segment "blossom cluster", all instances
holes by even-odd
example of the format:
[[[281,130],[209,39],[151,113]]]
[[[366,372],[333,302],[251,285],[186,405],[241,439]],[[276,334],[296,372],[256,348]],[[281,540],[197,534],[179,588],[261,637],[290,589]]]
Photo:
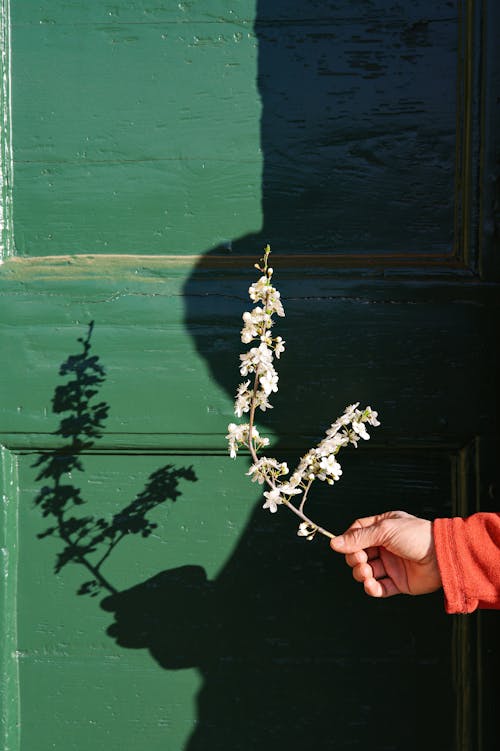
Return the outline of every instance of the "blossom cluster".
[[[342,473],[341,466],[336,457],[341,448],[350,444],[357,446],[360,439],[368,440],[370,437],[366,427],[366,423],[375,426],[379,426],[378,413],[369,406],[362,410],[358,409],[359,403],[347,406],[341,417],[336,420],[326,432],[326,437],[314,448],[307,452],[300,462],[294,476],[298,478],[297,482],[303,482],[304,478],[310,480],[318,479],[331,485],[341,477]]]
[[[279,292],[271,283],[273,269],[267,266],[267,259],[270,251],[267,246],[262,267],[256,266],[263,274],[249,289],[250,300],[259,304],[250,311],[243,314],[243,327],[241,331],[241,341],[245,344],[255,343],[248,352],[240,355],[240,374],[244,377],[254,374],[253,386],[250,379],[243,382],[238,387],[235,404],[235,414],[239,417],[250,411],[252,404],[263,411],[272,408],[269,399],[270,394],[278,391],[278,375],[273,363],[275,356],[278,360],[285,349],[285,343],[281,336],[273,337],[270,331],[274,323],[272,315],[285,316]]]
[[[250,432],[251,432],[252,442],[256,449],[257,450],[265,446],[269,445],[269,439],[266,437],[261,437],[257,429],[253,425],[251,431],[249,424],[238,425],[234,423],[230,423],[228,426],[228,434],[226,437],[228,441],[230,454],[231,458],[235,458],[237,454],[238,448],[242,445],[248,446],[250,441]]]
[[[278,505],[288,502],[291,496],[299,494],[307,490],[311,482],[315,480],[325,481],[331,485],[341,477],[342,471],[337,455],[341,448],[350,444],[356,447],[360,439],[366,440],[370,438],[365,425],[379,426],[378,415],[370,406],[360,411],[358,403],[348,406],[341,417],[327,430],[325,438],[315,447],[311,449],[303,456],[295,470],[287,482],[280,482],[278,478],[290,474],[286,462],[280,463],[274,458],[262,457],[252,464],[247,474],[254,480],[261,484],[265,482],[271,487],[270,491],[263,493],[267,500],[263,507],[275,512]],[[230,433],[234,436],[241,427],[231,424]],[[244,426],[246,429],[245,436],[241,442],[245,445],[248,434],[248,426]]]
[[[269,439],[260,436],[253,423],[256,409],[266,410],[273,407],[268,401],[271,394],[278,391],[278,375],[274,366],[274,358],[279,358],[285,348],[283,338],[271,336],[274,313],[281,317],[285,315],[279,292],[271,283],[273,269],[268,267],[269,245],[265,250],[261,265],[255,265],[263,275],[249,289],[250,300],[259,304],[252,310],[243,314],[244,327],[241,331],[241,339],[244,344],[254,344],[249,351],[240,356],[240,373],[243,377],[254,376],[240,384],[237,391],[234,412],[240,419],[245,413],[249,413],[249,424],[229,424],[227,437],[231,458],[235,457],[239,448],[243,446],[249,449],[253,462],[247,474],[256,482],[267,485],[269,489],[264,492],[265,502],[263,508],[276,512],[279,505],[285,504],[302,520],[297,534],[311,540],[318,531],[333,538],[331,533],[319,526],[305,515],[304,506],[313,480],[325,481],[331,485],[339,479],[343,471],[337,457],[340,449],[350,444],[357,446],[360,440],[370,439],[367,426],[379,426],[378,414],[370,406],[359,410],[359,403],[349,405],[344,412],[328,429],[324,439],[302,457],[297,467],[288,479],[289,471],[287,464],[268,457],[258,457],[259,450],[269,444]],[[303,495],[298,506],[291,499],[298,495]]]

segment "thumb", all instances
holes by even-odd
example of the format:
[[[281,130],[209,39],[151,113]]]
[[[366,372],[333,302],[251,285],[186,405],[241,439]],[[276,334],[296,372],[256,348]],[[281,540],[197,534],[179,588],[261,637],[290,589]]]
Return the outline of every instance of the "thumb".
[[[331,539],[330,546],[334,551],[345,554],[357,552],[364,549],[381,545],[383,541],[384,536],[379,523],[366,527],[351,528],[342,534]]]

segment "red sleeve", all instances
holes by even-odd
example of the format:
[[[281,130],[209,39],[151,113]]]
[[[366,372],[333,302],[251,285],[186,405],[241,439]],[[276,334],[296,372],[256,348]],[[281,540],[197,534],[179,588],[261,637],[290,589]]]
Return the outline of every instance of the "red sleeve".
[[[466,519],[459,517],[434,520],[433,531],[438,564],[443,584],[446,613],[470,613],[478,608],[493,609],[500,609],[500,513],[482,513],[474,514]]]

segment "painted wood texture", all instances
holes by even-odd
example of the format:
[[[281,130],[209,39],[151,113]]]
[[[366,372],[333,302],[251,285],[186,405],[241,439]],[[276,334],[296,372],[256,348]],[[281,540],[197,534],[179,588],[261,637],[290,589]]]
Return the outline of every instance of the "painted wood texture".
[[[49,407],[56,370],[70,352],[79,350],[76,341],[91,320],[95,321],[93,345],[106,361],[106,398],[112,403],[106,433],[118,440],[120,433],[134,434],[148,446],[179,435],[195,447],[220,447],[229,421],[233,418],[233,394],[238,382],[239,335],[242,312],[250,307],[247,292],[254,271],[216,274],[211,271],[144,268],[132,263],[68,263],[42,267],[47,274],[38,282],[32,268],[12,262],[4,266],[4,275],[11,280],[0,297],[5,362],[0,374],[3,390],[11,395],[0,407],[4,432],[37,436],[44,442],[57,425]],[[276,325],[287,342],[287,355],[280,364],[281,382],[274,412],[261,414],[262,425],[278,436],[318,437],[349,401],[359,400],[383,406],[384,440],[433,440],[450,444],[474,434],[495,432],[490,416],[495,410],[498,351],[487,343],[494,340],[500,310],[496,287],[488,292],[475,282],[438,284],[348,280],[325,277],[295,280],[284,271],[280,286],[288,315]],[[278,281],[280,273],[280,255],[273,258]]]
[[[146,742],[149,749],[228,749],[271,748],[279,744],[301,749],[312,733],[340,748],[385,747],[386,705],[407,709],[396,714],[389,747],[419,749],[428,732],[413,721],[413,716],[452,716],[446,712],[451,620],[441,611],[438,595],[420,604],[395,600],[378,616],[386,603],[368,602],[353,588],[341,561],[319,545],[297,544],[294,521],[286,515],[268,516],[250,507],[260,494],[255,486],[235,495],[246,461],[183,455],[145,457],[80,455],[82,470],[64,481],[78,487],[84,504],[69,509],[68,519],[84,518],[94,537],[100,530],[97,521],[127,515],[126,508],[134,499],[158,504],[147,515],[157,526],[149,537],[129,533],[112,551],[100,569],[116,592],[101,588],[94,598],[80,592],[90,572],[76,559],[53,576],[53,568],[68,544],[58,532],[37,540],[55,520],[41,514],[39,472],[53,458],[33,453],[20,457],[21,495],[20,547],[33,552],[21,565],[19,585],[19,654],[23,716],[23,749],[34,744],[85,751],[101,744],[114,751]],[[402,478],[406,478],[405,493],[429,513],[441,505],[442,494],[450,495],[448,459],[444,453],[421,452],[419,458],[389,453],[359,464],[358,454],[345,467],[351,477],[336,503],[356,514],[368,508],[369,503],[400,500]],[[150,480],[168,464],[176,472],[191,466],[196,481],[179,480],[179,497],[172,502],[167,487]],[[85,557],[96,562],[109,547],[104,539]],[[444,748],[452,728],[439,721],[436,732]],[[360,468],[371,474],[370,501]],[[367,622],[371,623],[372,639],[366,639]],[[55,476],[49,474],[44,481],[49,487]],[[385,689],[374,693],[374,683]]]
[[[268,239],[288,316],[278,324],[287,344],[274,411],[262,416],[261,427],[272,439],[272,451],[292,464],[349,402],[359,399],[379,410],[382,422],[368,445],[345,455],[343,482],[313,499],[318,517],[335,531],[362,515],[398,506],[428,517],[495,508],[498,471],[498,246],[496,225],[498,69],[491,56],[497,38],[477,2],[302,1],[88,2],[47,0],[12,4],[11,55],[13,100],[1,133],[13,132],[14,184],[7,138],[2,143],[7,254],[16,251],[0,268],[0,432],[4,469],[3,604],[3,738],[6,751],[120,749],[191,751],[243,751],[308,748],[453,751],[497,749],[491,697],[495,695],[494,628],[486,618],[459,628],[443,612],[441,596],[368,601],[324,543],[298,540],[293,518],[264,513],[259,489],[245,475],[249,459],[229,460],[224,438],[238,379],[239,332],[255,261]]]
[[[51,265],[54,273],[38,281],[31,263],[5,263],[1,330],[6,354],[1,386],[10,396],[2,410],[3,438],[19,465],[19,527],[11,530],[8,548],[20,534],[16,604],[22,751],[40,737],[56,749],[133,748],[142,736],[151,749],[274,748],[279,741],[294,749],[303,748],[312,734],[338,748],[420,749],[428,731],[418,718],[425,716],[436,728],[435,749],[447,748],[456,722],[451,680],[452,620],[444,615],[440,593],[426,601],[368,602],[324,543],[299,540],[292,516],[263,512],[259,489],[245,476],[248,460],[230,461],[223,441],[237,378],[238,332],[248,284],[240,272],[137,270],[137,265],[103,260]],[[291,279],[284,273],[283,291],[288,315],[281,323],[289,347],[280,369],[283,383],[272,414],[261,426],[273,436],[273,452],[292,465],[351,398],[360,398],[380,409],[382,422],[369,446],[345,454],[343,478],[333,492],[313,498],[316,516],[334,531],[379,508],[402,507],[431,518],[485,505],[495,478],[495,463],[485,472],[473,461],[470,494],[461,473],[461,447],[479,433],[494,447],[497,352],[481,339],[498,320],[498,295],[489,300],[477,283],[408,284],[325,278]],[[179,476],[180,497],[171,500],[172,474],[191,466],[196,481]],[[100,571],[114,591],[85,586],[101,558]],[[387,700],[400,720],[387,731]],[[101,416],[93,434],[91,401]],[[145,518],[158,526],[142,538]],[[68,404],[59,390],[72,383]],[[102,373],[98,385],[87,380],[94,372]],[[60,526],[61,503],[68,526]]]
[[[13,4],[13,91],[16,252],[36,256],[70,253],[199,253],[214,247],[253,248],[269,240],[283,250],[297,252],[384,252],[452,255],[454,239],[454,190],[459,112],[457,66],[462,17],[456,2],[389,3],[380,1],[367,3],[223,3],[190,3],[158,8],[146,4],[50,3],[36,7]]]

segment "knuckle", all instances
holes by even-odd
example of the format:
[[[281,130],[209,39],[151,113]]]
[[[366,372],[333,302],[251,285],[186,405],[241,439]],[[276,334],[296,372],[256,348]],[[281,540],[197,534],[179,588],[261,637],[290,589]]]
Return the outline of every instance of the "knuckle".
[[[354,579],[358,582],[363,582],[364,578],[363,572],[359,565],[353,568],[352,573]]]
[[[388,537],[392,533],[394,526],[393,522],[389,519],[385,519],[380,522],[379,526],[379,530],[381,535],[384,539]]]
[[[351,536],[351,539],[353,543],[357,544],[362,542],[364,535],[364,529],[361,527],[355,527],[357,528],[352,528],[350,532]]]

